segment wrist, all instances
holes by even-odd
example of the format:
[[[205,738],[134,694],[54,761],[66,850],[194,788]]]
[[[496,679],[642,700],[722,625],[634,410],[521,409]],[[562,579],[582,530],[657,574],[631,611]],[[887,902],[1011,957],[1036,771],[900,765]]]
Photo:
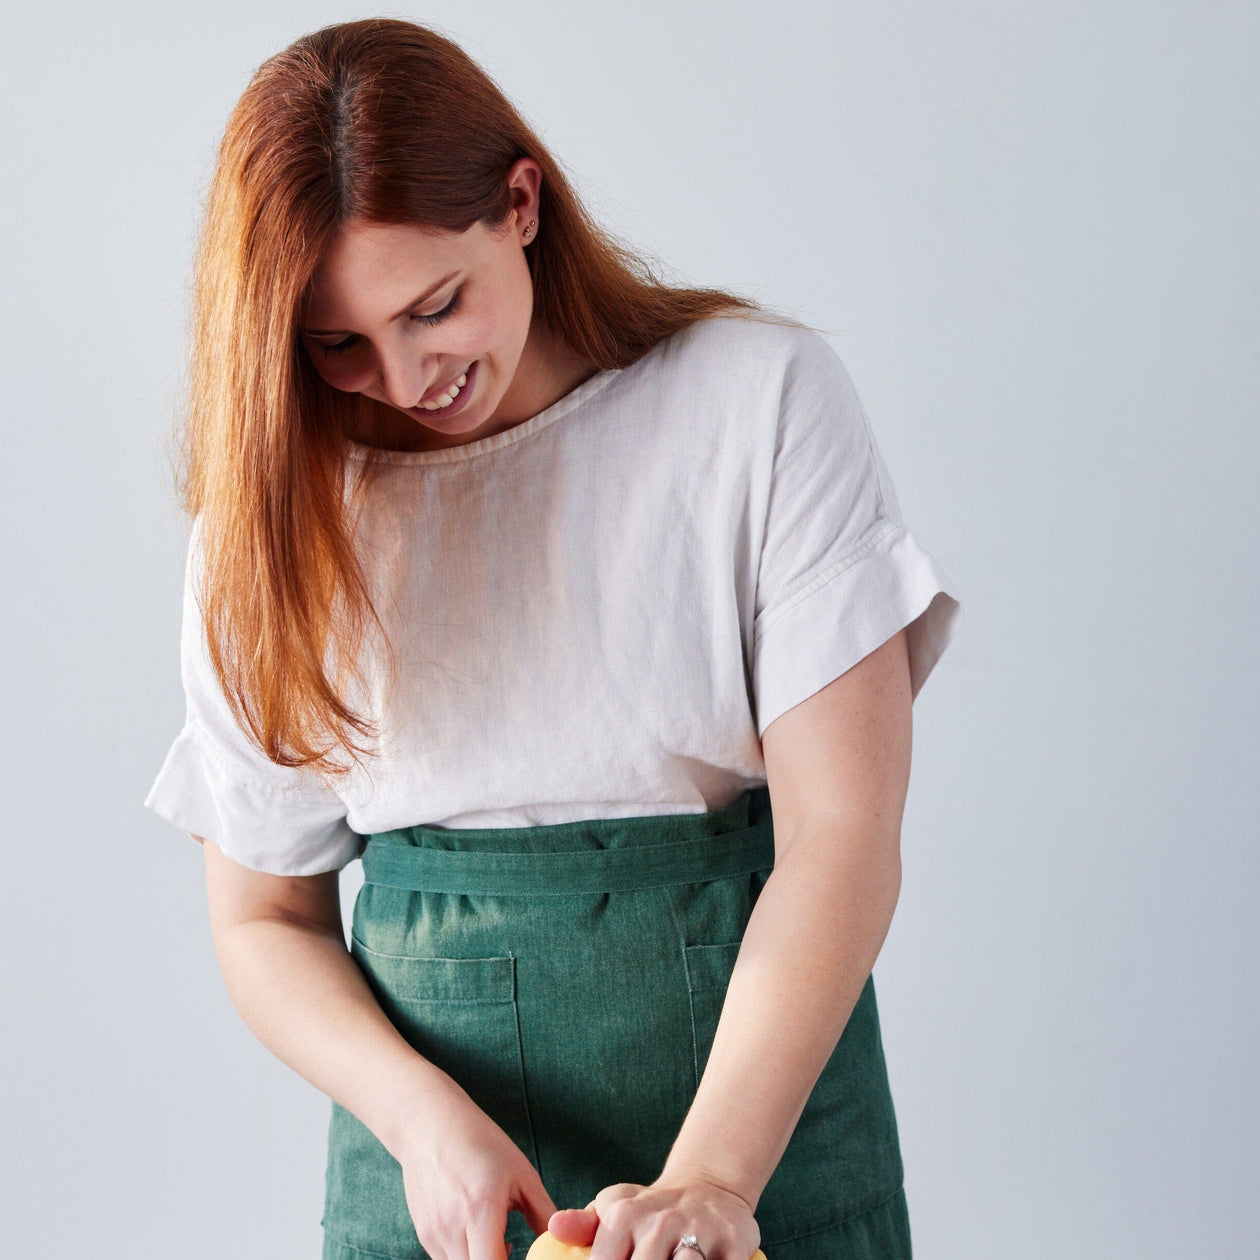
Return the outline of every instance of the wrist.
[[[386,1104],[388,1112],[377,1135],[391,1156],[402,1165],[409,1162],[418,1150],[432,1141],[434,1134],[449,1131],[450,1121],[445,1113],[469,1103],[468,1095],[451,1077],[428,1061],[417,1056],[417,1061],[398,1089],[392,1092]]]
[[[747,1208],[750,1213],[755,1215],[759,1194],[746,1174],[737,1169],[716,1167],[710,1162],[700,1163],[670,1156],[667,1160],[655,1184],[683,1184],[689,1182],[703,1182],[722,1190],[740,1200]]]

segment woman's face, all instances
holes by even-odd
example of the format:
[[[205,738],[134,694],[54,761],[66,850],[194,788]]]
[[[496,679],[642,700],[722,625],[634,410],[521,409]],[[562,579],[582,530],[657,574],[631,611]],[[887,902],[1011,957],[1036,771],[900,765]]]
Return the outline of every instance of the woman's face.
[[[531,332],[533,289],[524,249],[537,233],[523,234],[537,207],[526,202],[496,234],[479,223],[461,234],[403,225],[352,223],[343,228],[317,270],[298,321],[302,342],[316,370],[334,389],[363,394],[388,405],[413,423],[394,426],[391,437],[409,446],[446,446],[462,444],[506,429],[542,409],[547,348]],[[467,378],[449,406],[432,406],[446,401],[461,375]]]

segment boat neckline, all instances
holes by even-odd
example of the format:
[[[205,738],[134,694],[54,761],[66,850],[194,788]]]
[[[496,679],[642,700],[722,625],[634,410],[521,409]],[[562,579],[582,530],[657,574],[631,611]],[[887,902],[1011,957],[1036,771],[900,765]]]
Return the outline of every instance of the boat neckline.
[[[607,368],[598,371],[532,417],[496,434],[455,446],[416,450],[399,450],[375,447],[345,438],[344,443],[350,457],[364,461],[411,465],[423,465],[459,462],[508,447],[556,422],[599,393],[626,369],[622,368]]]

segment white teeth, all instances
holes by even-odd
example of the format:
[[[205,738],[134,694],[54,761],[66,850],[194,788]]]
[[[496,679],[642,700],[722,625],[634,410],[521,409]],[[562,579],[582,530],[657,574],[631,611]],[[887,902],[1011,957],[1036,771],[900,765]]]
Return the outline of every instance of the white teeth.
[[[463,373],[449,389],[432,402],[422,402],[420,405],[427,410],[441,409],[449,405],[459,393],[461,388],[467,383],[467,373]]]

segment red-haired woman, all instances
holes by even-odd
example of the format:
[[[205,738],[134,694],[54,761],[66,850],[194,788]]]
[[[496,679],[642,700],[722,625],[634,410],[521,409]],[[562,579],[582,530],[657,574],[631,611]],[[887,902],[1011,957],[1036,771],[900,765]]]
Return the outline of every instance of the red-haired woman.
[[[820,333],[725,291],[670,286],[590,221],[557,162],[492,81],[457,45],[420,25],[380,18],[312,32],[262,65],[232,112],[219,152],[198,253],[183,496],[190,519],[181,663],[188,715],[144,803],[203,842],[214,944],[230,996],[248,1026],[272,1051],[332,1100],[324,1216],[324,1260],[499,1260],[546,1230],[603,1260],[738,1260],[909,1259],[902,1164],[871,975],[900,891],[900,828],[910,765],[911,705],[962,615],[954,586],[903,523],[894,488],[849,375]],[[364,877],[347,944],[338,897],[338,871],[362,857]]]

